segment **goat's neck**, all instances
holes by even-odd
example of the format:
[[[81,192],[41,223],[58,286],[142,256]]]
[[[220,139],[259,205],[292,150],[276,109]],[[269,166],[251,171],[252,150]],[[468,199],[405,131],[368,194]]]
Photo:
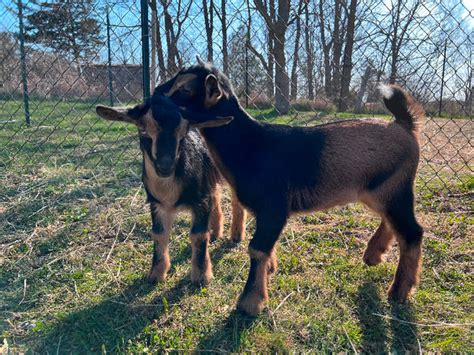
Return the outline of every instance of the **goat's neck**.
[[[237,98],[231,97],[221,99],[218,104],[210,110],[213,116],[233,116],[234,118],[228,125],[212,128],[206,128],[201,130],[211,153],[219,168],[224,174],[229,181],[226,171],[235,176],[237,170],[245,169],[245,166],[241,166],[242,161],[241,157],[254,153],[249,151],[253,148],[249,143],[259,139],[262,132],[262,125],[256,120],[249,116],[239,104]]]

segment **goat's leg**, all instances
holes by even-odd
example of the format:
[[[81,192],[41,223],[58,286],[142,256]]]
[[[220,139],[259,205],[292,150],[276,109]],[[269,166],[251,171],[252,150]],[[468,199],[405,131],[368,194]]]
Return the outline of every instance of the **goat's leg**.
[[[377,265],[382,262],[384,254],[388,252],[393,242],[394,238],[394,234],[393,234],[383,216],[381,223],[374,235],[373,235],[369,241],[363,257],[365,263],[370,266]]]
[[[155,283],[159,281],[164,281],[170,268],[170,262],[168,245],[169,243],[169,236],[174,217],[174,213],[163,209],[156,203],[151,203],[150,205],[152,221],[152,229],[151,236],[154,243],[152,264],[150,272],[149,271],[148,282]]]
[[[222,194],[221,187],[217,185],[213,191],[211,191],[211,200],[212,206],[210,220],[210,228],[212,232],[212,236],[214,239],[218,239],[222,238],[223,234],[223,215],[221,206],[221,202]]]
[[[276,268],[275,244],[287,220],[287,216],[278,214],[271,215],[256,215],[256,231],[254,237],[249,244],[250,266],[249,275],[244,289],[239,298],[237,306],[238,310],[250,315],[254,316],[262,311],[268,298],[267,283],[268,285],[268,273]]]
[[[246,211],[239,201],[237,196],[234,190],[232,188],[232,216],[231,235],[232,241],[236,242],[240,242],[245,239]]]
[[[387,206],[387,217],[397,237],[399,244],[400,254],[399,261],[394,279],[389,291],[389,298],[398,301],[405,301],[410,295],[419,282],[419,276],[421,269],[421,265],[423,228],[417,222],[414,212],[414,197],[412,185],[408,183],[397,192],[395,197],[389,200],[394,201]]]
[[[204,201],[200,204],[193,207],[193,222],[190,236],[192,249],[192,264],[191,281],[195,284],[201,284],[205,285],[209,283],[213,277],[211,261],[208,248],[210,239],[209,226],[209,219],[211,212],[211,203],[207,201]]]

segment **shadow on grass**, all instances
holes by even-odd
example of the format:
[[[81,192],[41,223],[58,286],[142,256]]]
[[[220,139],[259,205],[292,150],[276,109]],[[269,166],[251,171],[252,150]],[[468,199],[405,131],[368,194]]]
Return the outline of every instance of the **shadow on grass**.
[[[413,308],[410,304],[401,304],[391,303],[389,309],[383,305],[379,294],[377,288],[374,283],[367,281],[359,289],[358,295],[356,300],[359,320],[362,332],[361,348],[362,352],[373,353],[404,352],[418,352],[419,349],[417,337],[417,329],[415,324],[415,312]],[[386,317],[383,315],[390,313]],[[389,337],[389,330],[391,334]]]
[[[416,324],[415,312],[412,305],[409,303],[400,304],[394,303],[391,306],[390,312],[391,316],[390,323],[393,338],[392,343],[392,350],[396,350],[399,352],[413,352],[418,353],[421,349],[418,338],[418,330]]]
[[[233,310],[225,320],[225,321],[199,342],[196,348],[196,351],[201,351],[205,352],[210,350],[218,352],[229,352],[233,353],[242,351],[242,338],[244,334],[252,325],[257,319],[257,317],[253,317],[247,316],[235,310]]]
[[[201,292],[200,288],[191,284],[188,274],[170,288],[166,288],[166,284],[156,286],[148,284],[144,278],[138,278],[115,295],[97,304],[66,315],[64,319],[60,317],[51,327],[45,327],[40,336],[32,340],[32,352],[82,352],[100,352],[109,351],[115,352],[125,351],[129,340],[142,333],[145,328],[166,316],[168,311],[168,307],[179,303],[182,298]],[[172,274],[178,264],[190,263],[190,246],[176,255],[172,255]],[[213,252],[213,263],[223,257],[228,249],[227,243],[223,243]],[[153,292],[157,288],[161,288],[149,303],[142,303],[139,299]]]

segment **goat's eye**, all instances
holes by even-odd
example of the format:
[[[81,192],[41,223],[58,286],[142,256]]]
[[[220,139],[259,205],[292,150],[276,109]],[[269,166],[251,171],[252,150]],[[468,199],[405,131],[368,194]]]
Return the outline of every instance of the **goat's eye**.
[[[189,88],[183,87],[181,87],[180,90],[181,93],[188,95],[188,96],[192,94],[192,92]]]

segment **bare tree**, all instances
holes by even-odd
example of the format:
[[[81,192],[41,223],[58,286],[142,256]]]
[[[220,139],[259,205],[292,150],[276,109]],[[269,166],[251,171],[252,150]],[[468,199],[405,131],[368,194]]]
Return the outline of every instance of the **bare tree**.
[[[293,55],[293,60],[291,72],[291,76],[290,95],[291,100],[295,100],[297,96],[298,88],[298,79],[297,72],[299,60],[300,41],[301,33],[301,15],[305,7],[307,7],[307,2],[301,1],[299,3],[298,11],[296,15],[296,22],[295,39]]]
[[[348,106],[348,97],[350,84],[351,80],[352,64],[352,58],[354,42],[355,23],[357,7],[357,0],[351,0],[350,5],[348,16],[348,23],[346,32],[345,49],[344,47],[343,66],[341,80],[341,88],[338,107],[340,111],[345,111]]]
[[[411,9],[410,8],[406,14],[403,14],[403,9],[407,7],[407,2],[401,0],[397,0],[395,7],[391,12],[392,14],[392,18],[391,29],[387,32],[387,37],[390,41],[391,62],[390,67],[390,78],[389,80],[392,85],[397,81],[397,74],[400,49],[401,48],[409,27],[415,17],[415,14],[421,2],[420,0],[415,0],[415,1]]]
[[[310,27],[310,21],[309,6],[308,3],[305,7],[305,41],[306,63],[307,86],[308,88],[308,100],[314,100],[314,80],[313,76],[314,64],[314,53],[313,40],[312,33]]]
[[[366,94],[369,81],[373,74],[373,66],[372,61],[368,60],[366,68],[361,80],[360,88],[358,92],[356,101],[355,106],[355,112],[360,114],[363,110],[364,103],[363,99]]]
[[[212,42],[213,38],[214,16],[214,7],[213,0],[208,0],[210,1],[204,0],[202,2],[204,19],[206,32],[207,44],[207,59],[209,62],[213,62],[213,44]]]
[[[289,24],[295,20],[297,16],[290,21],[290,0],[278,0],[278,10],[276,9],[274,0],[269,0],[267,4],[260,0],[253,0],[257,10],[264,19],[269,35],[274,40],[271,41],[272,47],[270,52],[273,56],[275,61],[275,109],[281,114],[286,114],[289,110],[289,80],[286,68],[286,63],[285,46],[286,40],[285,36]]]
[[[220,13],[215,4],[214,6],[214,10],[221,23],[222,53],[223,67],[223,71],[227,74],[229,70],[228,49],[228,44],[227,25],[226,4],[226,0],[221,0]]]
[[[332,68],[332,80],[331,97],[336,98],[339,94],[340,90],[341,70],[341,60],[343,43],[345,22],[342,16],[343,0],[335,0],[335,5],[334,24],[332,36],[333,47]]]
[[[176,16],[171,16],[170,9],[171,1],[167,0],[159,0],[163,8],[163,12],[165,28],[165,34],[167,49],[166,73],[163,77],[168,77],[176,72],[179,66],[182,66],[182,59],[178,50],[178,41],[181,36],[184,22],[187,20],[192,4],[190,1],[186,8],[183,8],[182,0],[172,3],[176,5]],[[174,26],[174,25],[176,25],[176,31]]]

